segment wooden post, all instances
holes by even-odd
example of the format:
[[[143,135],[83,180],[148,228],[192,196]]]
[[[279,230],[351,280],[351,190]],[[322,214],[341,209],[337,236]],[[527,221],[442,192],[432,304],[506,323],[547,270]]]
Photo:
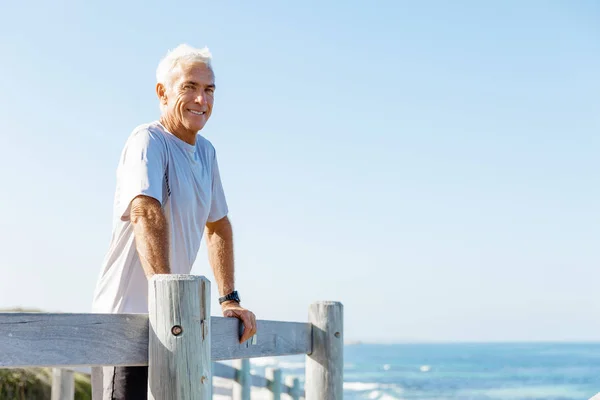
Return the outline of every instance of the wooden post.
[[[308,400],[343,399],[343,303],[326,301],[314,303],[309,307],[309,322],[313,324],[312,333],[312,352],[307,355],[306,368],[305,395]]]
[[[205,277],[173,274],[162,274],[151,277],[149,284],[149,343],[148,400],[210,400],[212,396],[211,378],[210,301],[210,283]]]
[[[271,384],[269,386],[269,391],[268,400],[281,400],[282,386],[282,373],[281,369],[277,368],[266,368],[265,373],[265,377],[270,380],[271,380]]]
[[[52,368],[52,377],[51,400],[74,400],[74,372],[71,370],[56,368]]]
[[[251,400],[251,386],[250,363],[250,359],[238,359],[233,361],[233,366],[238,370],[236,380],[234,383],[232,396],[234,400]]]
[[[297,377],[289,376],[288,375],[285,379],[285,384],[290,387],[290,391],[289,395],[286,395],[289,397],[285,397],[283,398],[288,398],[292,400],[299,400],[301,395],[300,381]]]

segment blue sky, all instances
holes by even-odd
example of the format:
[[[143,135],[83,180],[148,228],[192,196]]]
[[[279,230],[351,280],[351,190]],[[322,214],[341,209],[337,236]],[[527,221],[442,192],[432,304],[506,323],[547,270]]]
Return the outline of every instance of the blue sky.
[[[167,50],[181,43],[211,48],[218,87],[213,114],[203,133],[216,147],[234,226],[238,289],[246,306],[263,319],[306,321],[308,305],[316,300],[339,300],[345,304],[345,338],[375,341],[600,340],[600,301],[596,295],[600,274],[599,154],[600,144],[600,4],[592,1],[418,2],[176,2],[35,2],[3,2],[0,35],[1,142],[0,173],[2,188],[0,307],[24,306],[56,311],[89,312],[93,290],[110,238],[116,163],[126,138],[135,126],[159,118],[154,88],[155,66]],[[213,279],[203,247],[191,272]]]

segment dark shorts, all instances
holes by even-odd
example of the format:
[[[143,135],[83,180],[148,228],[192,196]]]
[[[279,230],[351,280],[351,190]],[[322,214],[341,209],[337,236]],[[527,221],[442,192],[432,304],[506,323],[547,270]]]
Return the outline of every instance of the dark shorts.
[[[148,384],[148,367],[105,367],[101,368],[94,368],[92,372],[93,390],[93,400],[147,400]]]

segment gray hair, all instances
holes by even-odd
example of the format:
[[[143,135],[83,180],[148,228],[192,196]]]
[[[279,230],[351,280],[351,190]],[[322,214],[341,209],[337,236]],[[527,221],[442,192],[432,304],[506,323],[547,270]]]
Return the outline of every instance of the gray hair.
[[[212,71],[212,56],[208,48],[197,49],[185,44],[181,44],[174,49],[169,51],[165,57],[161,60],[157,68],[156,75],[157,83],[168,84],[170,74],[173,69],[179,65],[185,65],[201,63],[207,65]]]

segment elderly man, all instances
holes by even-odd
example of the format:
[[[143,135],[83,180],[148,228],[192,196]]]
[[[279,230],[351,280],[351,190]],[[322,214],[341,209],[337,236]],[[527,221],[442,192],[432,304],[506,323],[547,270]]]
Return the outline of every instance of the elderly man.
[[[181,45],[166,55],[157,68],[156,92],[160,103],[161,113],[160,120],[139,126],[133,130],[124,147],[117,170],[117,181],[114,205],[112,238],[94,294],[93,313],[148,313],[148,279],[155,274],[189,274],[196,257],[205,231],[208,254],[220,295],[219,299],[224,317],[238,317],[245,325],[240,341],[244,342],[256,333],[256,322],[254,314],[240,306],[240,300],[234,286],[234,262],[231,224],[227,217],[228,209],[220,177],[215,149],[210,142],[199,134],[211,115],[214,100],[215,80],[208,49],[195,49],[185,45]],[[94,370],[94,399],[117,399],[138,400],[147,398],[148,367],[106,367]]]

